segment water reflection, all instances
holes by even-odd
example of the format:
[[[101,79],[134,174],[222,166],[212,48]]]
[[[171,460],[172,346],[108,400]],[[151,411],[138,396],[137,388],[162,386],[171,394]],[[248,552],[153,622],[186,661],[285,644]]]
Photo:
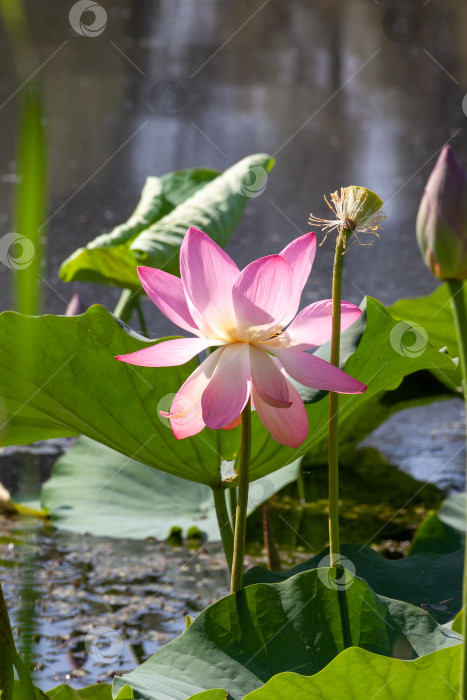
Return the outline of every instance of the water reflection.
[[[467,161],[466,116],[461,108],[467,79],[466,44],[467,8],[461,0],[410,5],[402,17],[385,1],[356,0],[343,6],[335,0],[313,5],[300,0],[234,3],[227,12],[222,4],[206,1],[196,3],[164,1],[154,2],[116,2],[109,9],[106,30],[93,38],[77,36],[69,25],[67,13],[50,2],[29,9],[43,66],[41,75],[46,91],[51,164],[51,182],[48,311],[61,312],[77,285],[64,285],[56,277],[61,259],[95,235],[109,229],[131,213],[146,175],[201,165],[223,169],[247,153],[262,151],[275,153],[278,159],[265,194],[253,202],[229,245],[241,264],[284,245],[295,234],[306,230],[307,213],[320,207],[322,195],[346,183],[368,184],[387,201],[388,221],[383,239],[372,249],[355,248],[349,255],[345,292],[349,299],[357,302],[365,291],[389,303],[400,294],[424,293],[435,285],[419,259],[413,235],[413,223],[419,197],[437,149],[450,138],[460,159]],[[14,153],[11,140],[18,106],[14,97],[2,109],[3,127],[0,138],[3,165],[1,195],[4,228],[7,232]],[[6,101],[16,88],[11,54],[3,41],[0,101]],[[304,303],[329,292],[329,274],[325,265],[309,284]],[[118,293],[97,286],[79,286],[86,301],[104,300],[111,306]],[[163,80],[179,84],[175,93],[157,101],[157,87]],[[9,307],[7,275],[2,275],[3,308]]]

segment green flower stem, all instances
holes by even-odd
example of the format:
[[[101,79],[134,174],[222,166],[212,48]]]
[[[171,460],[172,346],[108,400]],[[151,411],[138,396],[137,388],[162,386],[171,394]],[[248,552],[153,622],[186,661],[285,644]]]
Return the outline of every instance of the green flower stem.
[[[13,695],[13,678],[14,680],[13,666],[17,668],[18,675],[22,685],[21,690],[23,700],[35,700],[35,692],[28,669],[19,656],[16,649],[10,623],[7,609],[0,583],[0,690],[2,694],[2,700],[11,700]]]
[[[233,561],[231,581],[231,594],[241,590],[242,582],[244,561],[245,541],[249,479],[249,471],[251,452],[251,406],[249,400],[242,413],[242,426],[240,450],[235,465],[235,469],[239,476],[238,487],[238,500],[236,509],[235,522]]]
[[[329,397],[329,448],[328,452],[329,478],[329,525],[330,563],[331,567],[339,566],[340,552],[339,527],[339,506],[338,435],[338,402],[338,393],[330,392]],[[339,367],[340,347],[341,305],[341,296],[344,255],[347,241],[352,232],[348,230],[340,230],[336,243],[333,273],[332,294],[332,324],[331,347],[331,364]]]
[[[219,487],[212,487],[216,513],[222,542],[225,555],[230,572],[232,571],[233,549],[234,542],[233,539],[233,533],[227,508],[225,495],[225,489],[223,485],[219,483]]]
[[[14,660],[14,664],[18,673],[18,676],[22,686],[21,691],[23,700],[36,700],[36,695],[29,671],[24,663],[15,650]]]
[[[235,516],[237,505],[237,491],[236,487],[231,487],[233,488],[229,488],[229,508],[231,516],[231,521],[233,531],[235,526]]]
[[[338,582],[344,573],[340,561],[339,514],[339,479],[338,450],[339,446],[338,429],[339,394],[330,391],[329,410],[329,520],[330,566],[334,570],[330,575]],[[334,366],[339,367],[340,353],[341,302],[342,280],[344,257],[347,241],[353,231],[344,229],[339,231],[336,245],[333,273],[332,294],[332,324],[331,347],[331,362]],[[340,585],[336,585],[340,614],[344,648],[351,646],[351,640],[350,625],[345,587],[341,589]]]
[[[455,322],[459,346],[459,357],[462,376],[462,386],[464,395],[466,415],[466,437],[467,435],[467,317],[464,294],[464,284],[463,280],[452,279],[454,280],[447,280],[448,287],[451,295],[451,301]],[[463,604],[464,614],[462,619],[463,651],[461,660],[460,677],[460,698],[467,698],[467,585],[467,557],[464,557]]]

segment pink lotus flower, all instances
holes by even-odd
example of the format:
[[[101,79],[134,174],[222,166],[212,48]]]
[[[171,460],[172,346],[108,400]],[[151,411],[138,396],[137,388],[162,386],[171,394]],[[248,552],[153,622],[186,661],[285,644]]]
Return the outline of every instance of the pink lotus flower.
[[[297,315],[301,294],[310,272],[316,250],[315,233],[308,233],[294,240],[279,254],[260,258],[240,270],[228,255],[202,231],[191,227],[185,236],[180,251],[181,279],[156,268],[139,267],[138,272],[143,288],[154,303],[170,320],[197,337],[169,340],[115,359],[139,366],[173,366],[185,363],[208,348],[218,346],[188,378],[174,398],[170,412],[161,414],[170,419],[173,432],[178,439],[196,435],[206,426],[213,429],[232,428],[239,424],[245,404],[251,399],[260,419],[275,440],[290,447],[297,447],[305,440],[308,429],[308,419],[302,399],[288,378],[290,376],[305,386],[347,394],[362,393],[366,386],[329,363],[306,351],[324,343],[331,338],[331,300],[320,301],[308,306]],[[347,329],[360,315],[361,311],[351,303],[342,302],[341,330]]]

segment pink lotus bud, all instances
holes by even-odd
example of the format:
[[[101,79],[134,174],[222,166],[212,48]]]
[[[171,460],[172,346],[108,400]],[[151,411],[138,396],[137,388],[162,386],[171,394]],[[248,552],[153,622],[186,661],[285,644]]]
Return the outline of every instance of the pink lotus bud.
[[[78,293],[74,293],[69,303],[65,312],[65,316],[70,316],[79,315],[85,312],[86,308],[81,301]]]
[[[440,279],[467,279],[467,175],[455,157],[450,146],[446,145],[442,150],[426,186],[419,208],[416,225],[418,243],[426,264],[433,274]]]

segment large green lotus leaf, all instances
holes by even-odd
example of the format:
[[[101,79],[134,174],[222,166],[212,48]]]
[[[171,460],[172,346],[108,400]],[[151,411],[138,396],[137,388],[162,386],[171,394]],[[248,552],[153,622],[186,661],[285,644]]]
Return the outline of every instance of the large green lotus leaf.
[[[380,656],[356,647],[342,651],[324,670],[309,678],[293,673],[284,673],[276,675],[261,688],[247,694],[243,700],[302,700],[306,698],[324,700],[339,700],[345,687],[345,700],[408,700],[425,700],[430,697],[439,700],[458,700],[460,648],[454,647],[440,650],[422,658],[409,662]],[[192,696],[189,700],[226,700],[226,691],[220,689],[205,691]]]
[[[363,310],[362,316],[342,336],[341,366],[347,373],[365,383],[369,387],[363,395],[343,395],[339,401],[340,449],[349,449],[359,442],[393,411],[413,405],[409,396],[404,400],[400,385],[404,376],[436,367],[445,372],[450,372],[454,364],[449,356],[434,349],[429,343],[424,343],[423,351],[408,357],[394,340],[404,330],[381,303],[367,296],[361,306]],[[309,435],[299,450],[311,451],[313,461],[322,463],[327,447],[329,404],[329,395],[302,386],[299,391],[307,405],[310,427]],[[284,447],[278,449],[275,442],[267,439],[267,432],[255,422],[256,439],[253,448],[254,462],[256,473],[261,470],[271,470],[292,460],[292,449]],[[419,387],[417,401],[421,403],[437,398],[447,398],[448,392],[430,388],[425,395],[423,388]],[[329,343],[319,348],[317,355],[329,360]],[[393,403],[389,391],[400,389]]]
[[[462,607],[463,550],[447,554],[417,554],[407,558],[392,560],[387,559],[368,547],[354,544],[343,544],[341,548],[341,555],[345,558],[343,565],[356,573],[357,576],[365,580],[375,593],[409,603],[418,607],[422,605],[437,605],[449,598],[449,610],[454,614],[448,614],[443,610],[430,609],[430,613],[443,624]],[[329,547],[313,558],[287,571],[273,572],[258,566],[254,567],[245,573],[244,584],[278,582],[286,580],[300,572],[311,570],[323,565],[329,555]]]
[[[464,534],[444,523],[440,520],[436,512],[431,512],[420,525],[410,545],[409,556],[421,553],[439,553],[444,554],[457,551],[464,546],[465,537]]]
[[[401,410],[407,409],[453,398],[453,392],[431,372],[427,370],[421,370],[405,376],[399,386],[392,391],[382,390],[377,394],[356,405],[353,412],[346,414],[345,421],[340,420],[339,431],[339,447],[341,454],[351,451],[357,447],[361,441],[386,420],[391,416]],[[313,443],[308,454],[309,462],[317,464],[326,464],[328,456],[328,442],[327,435],[322,434],[321,438]]]
[[[418,328],[418,332],[426,336],[432,346],[438,349],[446,348],[451,357],[458,357],[459,351],[456,331],[450,299],[449,288],[444,283],[431,294],[425,297],[404,299],[398,301],[389,308],[390,313],[395,317],[408,322]],[[441,381],[445,382],[450,389],[461,386],[462,377],[459,367],[441,371],[437,370],[436,374]],[[410,330],[405,337],[400,338],[402,343],[406,341],[410,344]],[[467,287],[465,287],[464,293],[467,304]]]
[[[225,689],[233,700],[240,700],[249,692],[260,687],[276,674],[291,671],[306,675],[317,673],[344,649],[340,612],[340,603],[347,608],[347,624],[349,644],[386,656],[411,660],[442,648],[460,644],[460,636],[442,627],[425,611],[403,602],[380,598],[362,581],[347,571],[338,579],[339,592],[333,588],[331,568],[321,568],[299,574],[279,584],[259,584],[250,586],[213,604],[201,613],[181,636],[168,644],[132,672],[114,680],[114,693],[126,682],[133,688],[137,697],[149,700],[179,700],[210,689]]]
[[[220,466],[222,459],[230,459],[237,448],[238,435],[226,430],[221,443],[220,431],[206,431],[191,440],[176,440],[159,413],[161,406],[167,407],[167,398],[173,395],[196,366],[195,360],[181,367],[154,369],[136,368],[114,360],[114,355],[130,352],[147,345],[147,341],[122,326],[103,306],[93,306],[82,316],[68,317],[47,315],[33,318],[9,312],[0,315],[0,395],[0,419],[2,444],[19,444],[48,438],[83,434],[132,458],[189,480],[215,485],[220,483]],[[18,347],[34,347],[34,354],[20,355]]]
[[[444,500],[437,513],[433,512],[422,522],[411,544],[409,555],[421,552],[453,552],[464,546],[466,529],[466,493],[458,493]]]
[[[460,532],[465,534],[466,530],[466,493],[458,493],[448,498],[442,503],[438,513],[439,519],[444,523]]]
[[[196,359],[180,367],[144,368],[116,362],[113,356],[139,350],[150,342],[123,326],[103,307],[96,305],[80,317],[47,316],[31,318],[7,311],[0,315],[0,418],[3,444],[24,444],[47,438],[83,434],[132,458],[184,478],[214,486],[219,483],[221,462],[234,459],[239,446],[239,428],[229,431],[205,429],[193,438],[177,441],[160,417],[159,410],[168,406],[167,397],[173,395],[196,366]],[[343,333],[343,359],[346,371],[369,385],[364,395],[343,396],[340,402],[340,416],[342,424],[357,411],[361,411],[362,420],[360,440],[366,433],[365,416],[373,400],[381,401],[381,391],[397,388],[404,375],[429,367],[449,368],[453,362],[448,356],[434,350],[428,345],[420,356],[409,358],[395,351],[390,341],[390,334],[395,322],[379,302],[368,297],[365,318]],[[275,442],[254,413],[251,480],[258,479],[293,461],[310,449],[326,441],[329,399],[326,393],[302,388],[310,425],[308,437],[299,449],[288,448]],[[24,361],[19,348],[25,353],[31,349],[28,361]]]
[[[274,158],[267,154],[254,154],[243,159],[227,170],[214,181],[197,192],[162,219],[143,232],[130,245],[139,265],[147,265],[165,270],[177,274],[179,269],[178,252],[183,238],[189,226],[194,226],[204,231],[223,248],[226,244],[229,237],[239,221],[250,196],[262,191],[267,184],[267,174],[274,165]]]
[[[220,175],[212,170],[189,170],[170,173],[160,178],[148,178],[137,208],[128,221],[110,233],[99,236],[86,246],[75,251],[62,265],[60,274],[64,281],[80,280],[96,282],[135,289],[141,288],[135,267],[143,265],[161,268],[170,273],[178,274],[178,253],[183,237],[190,226],[201,228],[223,248],[242,215],[251,193],[261,191],[266,184],[267,174],[274,164],[274,159],[266,154],[257,154],[246,157]]]
[[[137,235],[170,212],[185,199],[190,197],[198,190],[217,177],[219,173],[213,170],[192,169],[174,172],[160,177],[148,177],[142,191],[141,198],[134,212],[126,222],[116,227],[112,232],[100,235],[84,247],[75,251],[61,266],[60,275],[64,281],[88,281],[125,286],[139,287],[139,280],[136,272],[134,255],[128,248]]]
[[[185,532],[194,525],[212,541],[220,541],[220,536],[211,488],[202,484],[197,484],[149,467],[88,438],[80,437],[72,448],[55,462],[51,478],[42,487],[41,502],[53,519],[54,525],[62,529],[77,532],[86,532],[96,536],[125,537],[139,539],[150,537],[166,539],[172,527],[177,525]],[[297,479],[301,458],[293,463],[250,485],[249,513],[286,485]]]
[[[286,673],[275,676],[261,688],[246,695],[244,700],[302,700],[306,698],[324,700],[336,700],[343,697],[347,700],[424,700],[431,698],[438,700],[458,700],[460,647],[443,649],[422,658],[409,662],[380,656],[355,647],[344,651],[324,669],[312,677],[306,677],[291,673]],[[207,694],[193,696],[191,700],[210,700]]]
[[[339,445],[341,453],[354,449],[361,441],[382,423],[399,410],[428,404],[434,401],[450,399],[456,394],[427,370],[419,370],[405,376],[396,388],[390,391],[384,389],[370,396],[367,391],[364,401],[356,402],[352,410],[346,413],[345,421],[340,420],[339,433]],[[341,336],[340,365],[342,369],[346,368],[347,361],[355,351],[361,340],[367,324],[367,300],[369,305],[370,318],[375,319],[374,309],[378,310],[378,314],[382,315],[382,308],[379,303],[373,304],[374,300],[364,299],[361,306],[363,312],[359,319]],[[326,430],[311,445],[308,455],[310,463],[320,464],[327,463],[328,455],[328,438]],[[296,385],[305,401],[312,401],[322,398],[325,393]],[[330,343],[325,343],[316,354],[326,360],[330,360]],[[387,332],[391,340],[391,332],[394,327],[394,321],[392,326],[387,325]],[[363,347],[369,350],[365,337]],[[343,401],[347,402],[348,397],[344,397]]]
[[[462,624],[464,613],[464,609],[462,609],[456,616],[453,621],[452,620],[451,627],[452,631],[454,631],[460,634],[461,634],[462,630]]]

